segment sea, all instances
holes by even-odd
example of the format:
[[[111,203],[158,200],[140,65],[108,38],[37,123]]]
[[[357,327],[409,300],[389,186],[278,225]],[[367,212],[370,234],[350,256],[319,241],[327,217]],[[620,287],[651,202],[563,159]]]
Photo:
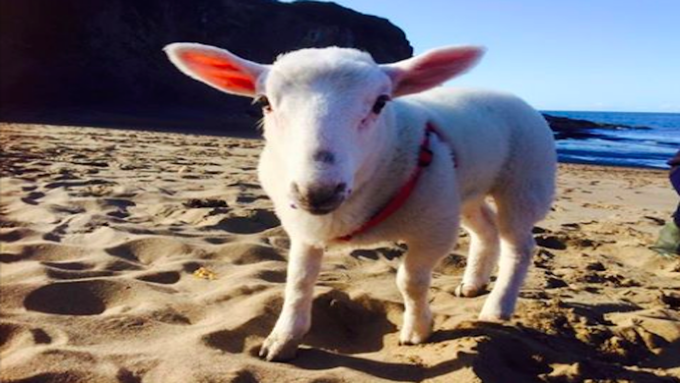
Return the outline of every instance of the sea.
[[[557,116],[632,127],[619,129],[587,129],[592,136],[584,139],[574,138],[557,140],[557,149],[560,162],[667,169],[666,161],[672,157],[680,148],[680,113],[653,113],[619,112],[563,111],[541,111],[544,113]]]

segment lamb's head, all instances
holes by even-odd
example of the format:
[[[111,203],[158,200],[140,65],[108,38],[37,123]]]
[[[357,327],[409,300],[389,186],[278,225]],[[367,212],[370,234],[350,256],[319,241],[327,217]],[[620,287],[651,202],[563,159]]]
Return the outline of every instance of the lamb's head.
[[[277,152],[280,159],[281,181],[285,183],[292,205],[314,214],[326,214],[336,209],[359,187],[368,180],[380,160],[376,155],[387,130],[393,128],[389,115],[389,101],[393,98],[423,91],[436,86],[473,66],[484,51],[477,47],[453,47],[434,50],[419,56],[393,64],[377,65],[369,54],[353,49],[332,47],[328,48],[299,50],[281,56],[271,65],[263,65],[243,59],[225,50],[195,43],[176,43],[165,47],[169,58],[182,72],[219,90],[229,93],[253,98],[263,109],[264,134],[268,149]]]

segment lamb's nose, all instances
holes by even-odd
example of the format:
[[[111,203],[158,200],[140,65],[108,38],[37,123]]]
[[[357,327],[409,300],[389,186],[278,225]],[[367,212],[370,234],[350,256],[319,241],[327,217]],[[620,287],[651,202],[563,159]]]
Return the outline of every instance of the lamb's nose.
[[[336,160],[335,156],[332,152],[325,150],[319,150],[314,153],[312,157],[314,161],[320,163],[328,165],[330,165],[334,164]]]
[[[343,200],[343,195],[347,187],[346,183],[318,185],[313,185],[306,187],[301,186],[294,182],[291,187],[292,195],[297,204],[302,208],[314,214],[326,214],[338,207]]]

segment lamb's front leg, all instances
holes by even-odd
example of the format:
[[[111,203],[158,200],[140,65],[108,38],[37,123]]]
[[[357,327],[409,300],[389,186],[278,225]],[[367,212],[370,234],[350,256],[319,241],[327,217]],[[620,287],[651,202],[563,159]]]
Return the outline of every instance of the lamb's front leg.
[[[427,341],[432,331],[433,321],[428,299],[428,294],[433,269],[437,264],[450,250],[453,244],[449,241],[444,241],[438,246],[431,242],[419,243],[408,243],[409,250],[406,254],[397,274],[397,285],[403,297],[405,309],[400,337],[400,344],[419,344]]]
[[[263,344],[259,356],[269,361],[280,361],[293,358],[303,337],[308,331],[311,325],[311,312],[313,297],[313,289],[319,272],[323,254],[321,249],[293,240],[290,251],[284,305],[274,328]]]

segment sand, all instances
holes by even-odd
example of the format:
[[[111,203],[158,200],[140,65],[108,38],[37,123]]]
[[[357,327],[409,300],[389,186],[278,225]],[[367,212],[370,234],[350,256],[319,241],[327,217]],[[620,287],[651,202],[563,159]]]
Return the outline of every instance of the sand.
[[[289,242],[256,179],[256,163],[262,142],[254,140],[123,130],[6,124],[0,125],[2,154],[0,253],[0,377],[3,382],[373,382],[385,381],[482,382],[678,382],[680,375],[680,259],[662,258],[648,249],[678,200],[661,171],[569,165],[560,165],[558,200],[550,216],[534,230],[540,246],[513,320],[503,325],[474,321],[486,296],[466,300],[452,295],[464,271],[466,236],[437,269],[431,291],[436,331],[430,343],[413,347],[397,345],[403,305],[394,282],[401,247],[333,254],[326,258],[316,290],[313,327],[296,359],[289,363],[267,363],[255,357],[260,345],[273,325],[281,307]]]

